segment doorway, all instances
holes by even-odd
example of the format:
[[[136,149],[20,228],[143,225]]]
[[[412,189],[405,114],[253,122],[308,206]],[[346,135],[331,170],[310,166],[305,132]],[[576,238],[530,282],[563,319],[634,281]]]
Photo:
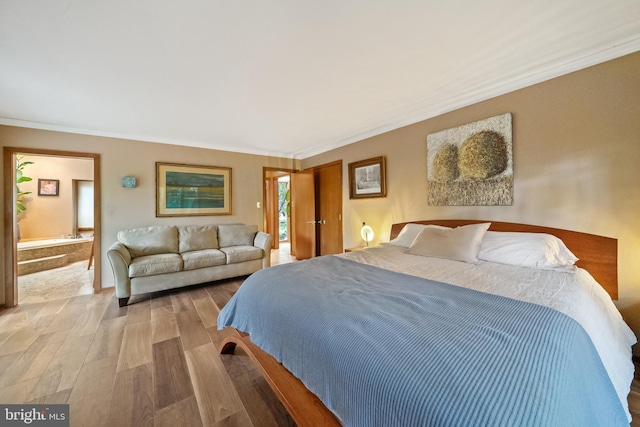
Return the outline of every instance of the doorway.
[[[94,253],[100,254],[101,240],[100,226],[101,222],[100,213],[100,155],[92,153],[10,147],[4,147],[3,159],[4,169],[4,206],[5,224],[4,229],[5,243],[4,247],[5,253],[5,307],[9,308],[17,305],[19,301],[18,288],[18,228],[16,200],[17,196],[16,187],[16,160],[18,155],[37,156],[47,156],[58,159],[82,159],[91,163],[92,169],[91,176],[83,181],[93,181],[92,220],[83,219],[85,227],[69,226],[69,238],[81,237],[88,232],[93,235],[92,243]],[[52,185],[58,190],[51,194],[39,193],[36,186],[36,193],[29,196],[36,197],[50,197],[52,201],[59,197],[61,189],[66,187],[67,195],[71,201],[71,194],[76,192],[71,190],[72,182],[60,182],[59,176],[65,176],[62,172],[56,176],[32,176],[33,181],[46,179],[48,185]],[[89,289],[96,293],[101,291],[101,262],[99,254],[93,262],[93,272]],[[69,223],[76,223],[78,217],[69,218]],[[93,230],[82,230],[82,228],[93,228]],[[78,241],[69,242],[74,244],[82,242]],[[90,226],[86,226],[88,220]]]
[[[94,191],[94,184],[93,180],[83,180],[73,179],[72,182],[73,223],[72,224],[73,230],[72,234],[77,237],[85,235],[94,232],[94,211],[93,207]]]
[[[289,238],[291,246],[291,253],[298,259],[305,259],[321,255],[343,253],[342,200],[342,160],[333,162],[317,166],[303,171],[290,173],[290,197],[289,204],[291,213],[289,229],[290,233]],[[272,184],[265,181],[265,188]]]
[[[281,244],[290,245],[291,230],[290,209],[290,174],[295,171],[288,169],[280,169],[264,167],[263,172],[264,227],[264,231],[274,236],[274,240],[273,249],[280,249]]]
[[[290,238],[290,227],[291,223],[290,218],[290,175],[289,174],[278,177],[276,183],[277,188],[276,191],[278,199],[277,205],[278,229],[277,240],[281,243],[288,243]]]

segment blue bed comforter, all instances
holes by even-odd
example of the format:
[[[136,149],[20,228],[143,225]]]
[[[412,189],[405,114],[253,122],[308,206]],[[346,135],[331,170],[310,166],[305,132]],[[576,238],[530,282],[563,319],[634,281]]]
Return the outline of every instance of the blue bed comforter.
[[[249,277],[219,315],[218,327],[232,326],[250,334],[252,341],[283,364],[333,411],[345,426],[613,426],[630,424],[591,340],[581,326],[568,316],[546,307],[389,271],[332,256],[263,269]]]

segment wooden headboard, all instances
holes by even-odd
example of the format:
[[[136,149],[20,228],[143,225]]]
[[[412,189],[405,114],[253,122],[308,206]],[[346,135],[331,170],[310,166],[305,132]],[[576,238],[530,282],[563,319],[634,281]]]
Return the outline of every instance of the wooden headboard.
[[[561,229],[514,223],[474,220],[426,220],[422,221],[410,221],[410,223],[425,224],[431,224],[452,227],[476,223],[491,222],[490,231],[508,231],[552,234],[561,239],[565,244],[579,259],[576,265],[588,271],[594,278],[608,293],[614,301],[618,299],[617,252],[617,239],[579,232]],[[394,239],[407,223],[392,224],[390,239]]]

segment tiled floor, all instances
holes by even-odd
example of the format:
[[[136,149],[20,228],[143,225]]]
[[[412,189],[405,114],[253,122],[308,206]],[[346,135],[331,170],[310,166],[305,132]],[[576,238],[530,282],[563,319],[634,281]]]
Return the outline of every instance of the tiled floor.
[[[88,260],[83,260],[68,265],[64,267],[18,276],[18,298],[19,304],[29,304],[38,303],[81,295],[94,294],[93,286],[94,268],[87,269]]]

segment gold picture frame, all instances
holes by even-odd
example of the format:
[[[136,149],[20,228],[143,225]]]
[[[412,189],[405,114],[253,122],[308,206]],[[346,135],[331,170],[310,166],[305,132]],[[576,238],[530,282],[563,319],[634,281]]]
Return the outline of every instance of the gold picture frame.
[[[348,164],[349,174],[349,179],[350,199],[377,198],[386,197],[386,161],[384,156],[372,158]]]
[[[156,217],[195,216],[222,215],[232,215],[232,168],[225,167],[168,163],[156,162]]]

